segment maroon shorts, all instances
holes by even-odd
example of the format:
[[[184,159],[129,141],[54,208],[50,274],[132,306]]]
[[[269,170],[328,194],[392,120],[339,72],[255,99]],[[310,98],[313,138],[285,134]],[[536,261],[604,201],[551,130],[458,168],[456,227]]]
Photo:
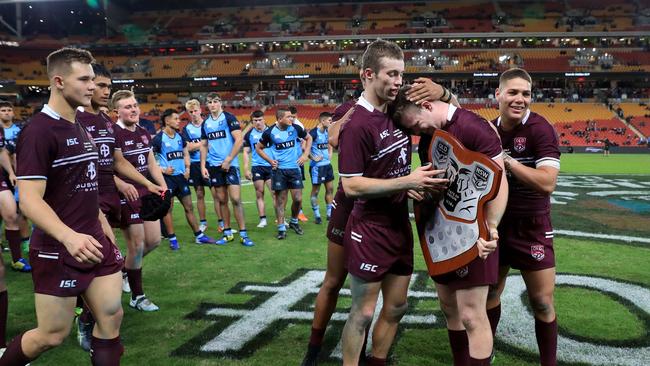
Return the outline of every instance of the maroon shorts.
[[[499,243],[500,249],[499,266],[507,266],[521,270],[541,270],[555,267],[555,261],[553,243],[553,231],[550,214],[528,217],[504,217],[501,222],[498,228],[500,238]]]
[[[0,178],[0,192],[7,190],[11,190],[11,188],[4,178],[1,175]]]
[[[390,224],[382,225],[362,220],[351,214],[346,227],[344,239],[347,267],[349,273],[368,282],[374,282],[381,281],[387,274],[391,274],[407,276],[413,273],[413,236],[410,222],[406,220],[399,224]]]
[[[119,227],[121,222],[121,201],[118,192],[107,192],[101,193],[100,191],[99,198],[99,205],[101,210],[106,217],[109,223],[113,227]]]
[[[129,201],[124,197],[120,194],[121,212],[120,227],[125,228],[131,225],[137,224],[141,224],[144,222],[140,217],[140,211],[142,204],[141,197],[150,193],[146,188],[138,188],[138,193],[140,198],[134,201]]]
[[[124,260],[118,248],[113,244],[102,234],[99,241],[102,246],[101,251],[104,257],[101,263],[93,265],[79,263],[68,252],[63,245],[54,249],[30,249],[29,257],[32,268],[32,276],[35,293],[50,295],[60,297],[75,297],[84,293],[94,278],[109,275],[121,271]]]
[[[453,291],[461,289],[466,289],[479,286],[494,285],[498,282],[499,262],[499,247],[497,250],[489,255],[485,260],[478,257],[467,265],[460,268],[455,271],[432,277],[435,282],[447,286]]]
[[[330,242],[340,245],[343,245],[345,230],[350,213],[354,205],[354,199],[348,198],[342,190],[337,190],[337,191],[333,199],[331,216],[328,225],[326,235]]]

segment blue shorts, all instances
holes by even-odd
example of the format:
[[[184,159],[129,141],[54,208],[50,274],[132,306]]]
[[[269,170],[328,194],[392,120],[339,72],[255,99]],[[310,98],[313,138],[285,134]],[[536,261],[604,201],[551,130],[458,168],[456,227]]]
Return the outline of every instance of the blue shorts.
[[[256,181],[261,180],[266,181],[272,178],[272,167],[270,166],[252,166],[251,172],[252,174],[252,181]]]
[[[240,185],[240,177],[239,168],[231,166],[227,172],[223,171],[219,166],[214,167],[209,165],[207,168],[209,173],[210,179],[210,187],[219,187],[229,185]]]
[[[275,191],[280,191],[288,189],[303,189],[303,184],[300,169],[295,168],[293,169],[279,169],[273,170],[272,177],[272,189]]]
[[[164,179],[168,188],[173,196],[175,196],[180,199],[186,196],[191,194],[188,183],[184,176],[180,174],[178,175],[167,175],[163,174]]]
[[[314,166],[316,165],[310,167],[310,172],[312,185],[317,185],[329,182],[334,180],[333,166],[330,164],[322,166]]]
[[[194,187],[205,186],[209,186],[209,180],[204,178],[201,171],[200,162],[192,162],[190,166],[190,175],[188,180],[188,184]]]

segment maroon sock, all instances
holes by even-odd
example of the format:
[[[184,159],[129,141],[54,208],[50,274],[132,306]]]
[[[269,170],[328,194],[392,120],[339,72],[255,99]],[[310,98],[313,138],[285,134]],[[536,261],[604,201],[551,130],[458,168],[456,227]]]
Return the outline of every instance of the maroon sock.
[[[16,262],[22,258],[21,245],[21,236],[19,230],[5,230],[5,236],[8,242],[11,253],[12,261]]]
[[[6,339],[5,337],[7,321],[8,309],[8,294],[7,290],[3,290],[5,291],[0,292],[0,348],[6,348]]]
[[[453,357],[453,366],[466,366],[470,365],[469,344],[467,333],[465,330],[448,330],[448,335],[450,343],[452,353]]]
[[[366,359],[366,366],[386,366],[387,364],[387,360],[384,358],[377,358],[373,356],[371,356]]]
[[[493,338],[495,337],[498,325],[501,315],[501,303],[494,308],[490,309],[487,309],[487,315],[490,322]]]
[[[87,306],[84,301],[82,308],[82,312],[80,316],[80,318],[81,322],[86,323],[94,323],[95,321],[91,311],[90,310],[88,306]]]
[[[22,351],[21,342],[24,333],[21,333],[12,340],[8,346],[4,353],[0,359],[0,363],[4,366],[23,366],[29,363],[31,360],[26,357]]]
[[[535,330],[540,356],[540,364],[543,366],[555,366],[557,363],[556,355],[557,349],[557,337],[558,333],[557,320],[555,319],[549,323],[544,322],[535,318]]]
[[[469,365],[472,366],[490,366],[490,357],[483,359],[477,359],[470,357],[470,361]]]
[[[124,351],[124,348],[120,341],[120,336],[112,339],[100,339],[92,336],[90,353],[91,363],[94,366],[120,366],[120,359]]]
[[[325,329],[317,329],[312,327],[311,329],[311,333],[309,343],[309,345],[314,346],[321,346],[322,344],[325,332]]]
[[[138,296],[144,294],[142,286],[142,268],[138,269],[126,269],[128,280],[132,292],[131,294],[133,300]]]

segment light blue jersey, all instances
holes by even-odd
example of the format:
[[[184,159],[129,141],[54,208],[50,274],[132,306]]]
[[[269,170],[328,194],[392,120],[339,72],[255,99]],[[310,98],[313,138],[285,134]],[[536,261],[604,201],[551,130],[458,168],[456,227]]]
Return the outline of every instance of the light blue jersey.
[[[259,131],[253,127],[250,131],[248,131],[244,138],[244,147],[249,147],[252,152],[252,157],[251,166],[261,166],[270,167],[271,165],[259,155],[255,149],[255,145],[259,142],[265,130]],[[272,148],[266,147],[263,151],[272,159],[274,159],[273,156]]]
[[[12,124],[12,126],[8,128],[3,128],[4,130],[4,135],[5,143],[7,148],[10,153],[14,153],[15,151],[16,141],[21,130],[21,129],[22,128],[15,124]]]
[[[240,130],[240,126],[235,116],[227,112],[223,112],[215,119],[210,115],[204,122],[202,128],[202,133],[201,138],[208,141],[208,146],[207,165],[214,167],[220,166],[226,157],[230,155],[234,142],[234,138],[230,131]],[[236,157],[231,163],[231,167],[239,167],[239,162]]]
[[[273,125],[265,130],[260,141],[263,145],[270,146],[273,152],[273,159],[278,161],[278,167],[281,169],[290,169],[299,168],[297,161],[302,154],[302,150],[298,149],[296,145],[300,146],[300,139],[305,139],[307,135],[303,128],[296,125],[289,125],[286,130],[279,129],[277,125]]]
[[[201,142],[202,129],[202,125],[196,126],[190,122],[182,129],[182,134],[186,141],[193,143]],[[191,163],[200,162],[200,149],[190,152],[190,159]]]
[[[172,175],[179,175],[185,173],[184,150],[186,142],[180,133],[175,133],[172,138],[162,131],[155,135],[152,141],[152,149],[161,168],[165,169],[171,166],[174,170]]]
[[[321,160],[317,162],[312,159],[311,166],[325,166],[331,164],[331,158],[329,154],[328,132],[326,128],[321,132],[319,128],[317,127],[312,129],[309,133],[312,137],[313,140],[310,153],[311,157],[318,156],[322,156]]]

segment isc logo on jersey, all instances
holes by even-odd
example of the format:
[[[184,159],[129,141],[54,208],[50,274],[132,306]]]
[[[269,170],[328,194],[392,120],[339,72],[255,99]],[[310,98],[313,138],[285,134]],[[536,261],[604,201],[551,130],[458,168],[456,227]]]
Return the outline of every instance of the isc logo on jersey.
[[[62,280],[60,283],[60,288],[75,288],[77,283],[77,280]]]
[[[363,263],[360,265],[360,269],[364,271],[375,272],[377,272],[377,269],[378,265],[374,265],[367,263]]]

